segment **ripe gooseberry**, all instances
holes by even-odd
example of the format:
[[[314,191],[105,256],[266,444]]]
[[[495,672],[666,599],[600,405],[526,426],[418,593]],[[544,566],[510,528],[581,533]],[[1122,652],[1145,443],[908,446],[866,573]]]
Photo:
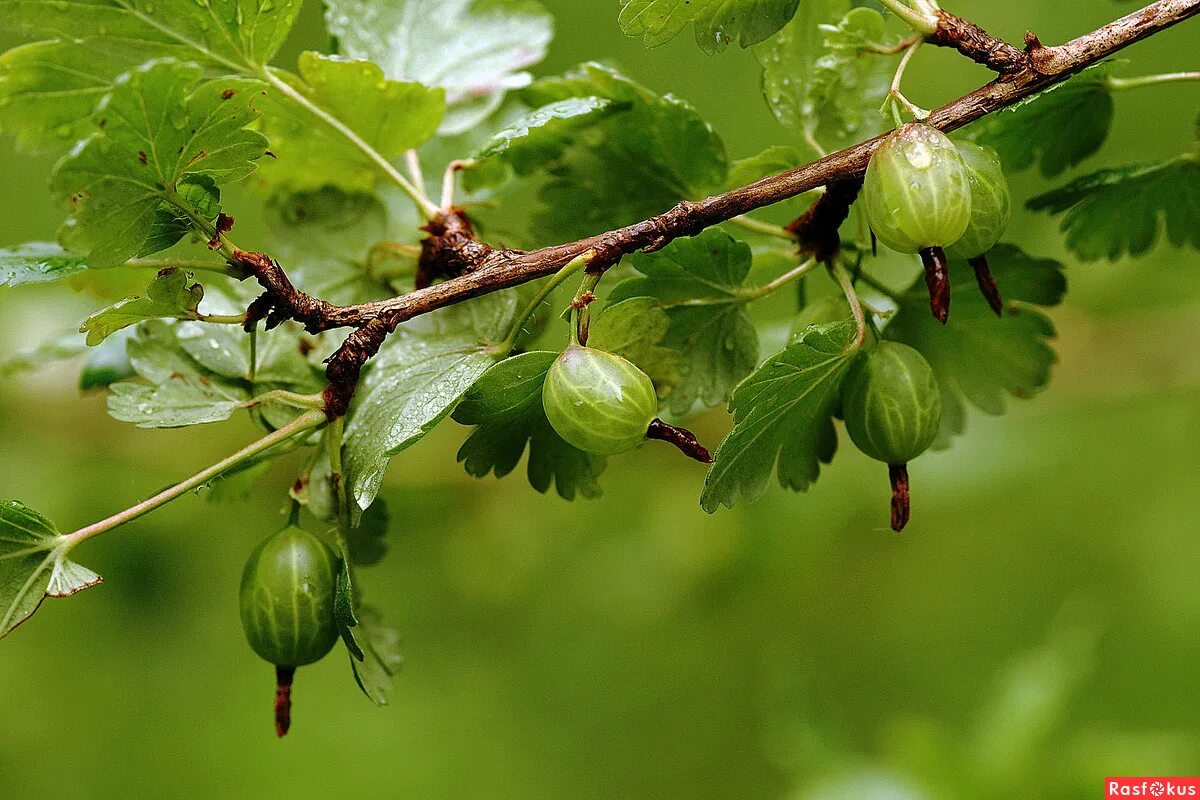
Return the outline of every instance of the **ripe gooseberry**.
[[[330,651],[339,636],[333,611],[339,559],[330,547],[312,533],[292,524],[260,543],[248,558],[243,571],[240,592],[240,613],[247,640],[258,655],[276,666],[275,724],[278,737],[285,735],[290,727],[291,687],[295,668],[317,662]]]
[[[965,232],[971,217],[971,195],[968,169],[953,142],[937,129],[923,123],[909,123],[893,131],[877,147],[866,169],[862,194],[869,223],[876,237],[894,251],[920,254],[924,266],[933,315],[944,324],[948,316],[950,297],[947,264],[943,248],[956,242]]]
[[[1011,199],[1008,184],[998,155],[992,148],[968,142],[955,142],[968,170],[972,199],[971,219],[962,237],[945,251],[948,257],[966,259],[974,269],[978,285],[993,311],[998,315],[1002,314],[1003,302],[987,263],[986,254],[1001,238],[1011,217]]]
[[[860,450],[870,457],[888,464],[893,493],[891,528],[901,531],[909,519],[909,498],[907,464],[926,450],[936,438],[941,418],[941,395],[931,366],[919,352],[906,345],[890,341],[883,341],[856,360],[843,387],[842,397],[845,425],[851,439]]]
[[[643,441],[657,412],[657,398],[652,381],[641,369],[619,355],[572,343],[552,364],[546,374],[542,395],[544,409],[551,426],[569,444],[583,451],[599,455],[612,455],[631,450]]]

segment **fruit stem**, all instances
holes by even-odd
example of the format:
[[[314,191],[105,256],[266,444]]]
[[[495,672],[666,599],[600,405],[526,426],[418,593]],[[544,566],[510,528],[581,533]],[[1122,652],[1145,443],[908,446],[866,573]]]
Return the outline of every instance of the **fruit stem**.
[[[982,254],[967,260],[974,270],[977,282],[981,292],[987,301],[989,306],[997,316],[1002,316],[1003,306],[1003,300],[995,280],[991,273],[986,256]]]
[[[291,689],[296,668],[284,666],[276,666],[276,690],[274,702],[274,712],[275,730],[278,737],[283,737],[289,732],[291,721]]]
[[[856,339],[851,346],[855,349],[859,349],[865,344],[868,331],[868,324],[862,304],[848,274],[841,264],[839,259],[834,259],[827,266],[829,273],[842,290],[847,300],[857,327]]]
[[[590,250],[573,259],[564,266],[539,288],[537,292],[527,305],[514,319],[504,340],[495,346],[496,351],[506,355],[513,350],[528,319],[533,316],[549,294],[557,288],[568,278],[586,266],[594,255],[594,251]]]
[[[925,272],[925,279],[930,298],[930,307],[934,318],[943,324],[947,322],[950,305],[950,282],[948,270],[948,264],[944,251],[940,246],[922,248],[919,252]]]
[[[891,512],[891,526],[894,531],[901,532],[910,519],[910,503],[909,478],[906,464],[901,464],[889,464],[889,476],[892,489]]]
[[[672,444],[687,456],[702,463],[711,464],[713,460],[708,450],[701,445],[695,435],[686,429],[668,424],[655,417],[649,425],[646,434],[647,438],[661,440]]]

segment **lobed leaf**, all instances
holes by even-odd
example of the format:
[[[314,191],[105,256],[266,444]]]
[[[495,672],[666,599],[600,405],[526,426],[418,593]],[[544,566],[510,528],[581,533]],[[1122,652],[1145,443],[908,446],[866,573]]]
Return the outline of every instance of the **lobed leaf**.
[[[12,50],[0,57],[0,130],[17,133],[19,145],[28,150],[64,150],[92,129],[89,121],[98,103],[112,88],[117,77],[152,59],[168,57],[197,64],[206,76],[254,74],[274,56],[289,32],[302,0],[206,0],[200,3],[193,0],[8,0],[0,4],[0,29],[27,38],[44,39]]]
[[[1085,262],[1104,258],[1115,261],[1126,254],[1133,256],[1144,254],[1155,245],[1164,228],[1168,239],[1175,247],[1188,246],[1200,250],[1200,163],[1195,156],[1187,155],[1164,162],[1101,170],[1031,199],[1026,203],[1029,209],[1064,215],[1060,227],[1065,234],[1068,248]]]
[[[60,534],[51,521],[17,500],[0,500],[0,638],[6,636],[35,612],[46,597],[66,597],[102,582],[101,576],[65,558],[73,544]]]
[[[153,318],[182,318],[195,317],[204,293],[202,285],[189,283],[193,275],[177,268],[168,268],[160,271],[147,288],[145,295],[126,298],[89,316],[80,326],[80,332],[86,334],[87,346],[95,346],[112,334],[131,325]]]
[[[554,430],[547,419],[542,404],[542,389],[546,372],[559,354],[555,352],[533,351],[509,358],[493,366],[471,386],[454,412],[454,420],[464,425],[475,425],[475,429],[461,447],[457,457],[471,476],[484,477],[493,472],[500,479],[516,468],[528,445],[529,454],[527,473],[530,484],[544,494],[553,485],[561,497],[571,501],[575,496],[596,497],[602,493],[596,480],[606,465],[606,458],[583,452],[566,443]]]
[[[669,396],[679,381],[679,368],[682,357],[678,351],[660,344],[667,335],[671,326],[671,318],[656,298],[639,296],[611,304],[590,324],[587,346],[620,355],[635,364],[652,379],[660,399]]]
[[[770,358],[736,387],[729,405],[735,425],[714,454],[714,462],[706,478],[701,500],[702,509],[712,514],[721,504],[731,507],[742,497],[753,500],[762,494],[775,467],[782,486],[803,492],[819,477],[820,464],[831,462],[838,441],[831,417],[840,399],[841,387],[850,365],[861,350],[855,345],[856,327],[852,320],[813,326],[792,340],[783,351]]]
[[[987,253],[991,271],[1007,304],[1002,318],[994,315],[976,286],[972,271],[960,262],[951,263],[951,313],[945,326],[933,319],[928,310],[928,295],[923,278],[918,278],[902,297],[898,311],[884,332],[885,337],[914,347],[926,357],[936,374],[942,395],[942,423],[936,446],[947,447],[951,438],[965,430],[965,400],[988,414],[999,415],[1005,411],[1007,395],[1028,399],[1046,386],[1057,357],[1047,341],[1056,335],[1052,322],[1031,305],[1052,306],[1060,303],[1067,287],[1062,264],[1054,260],[1034,258],[1012,245],[1000,244]]]
[[[745,310],[745,283],[752,261],[750,247],[718,229],[710,229],[695,237],[678,239],[659,252],[633,255],[632,264],[645,277],[631,278],[615,286],[609,296],[612,301],[641,296],[656,298],[671,322],[660,344],[679,352],[678,381],[668,399],[673,413],[686,414],[697,402],[710,406],[725,403],[734,387],[754,369],[758,359],[758,336]]]
[[[131,423],[142,428],[173,428],[228,420],[249,398],[245,389],[225,381],[215,381],[203,376],[176,374],[159,384],[153,385],[131,382],[113,383],[107,402],[108,413],[116,420]]]
[[[146,245],[156,231],[161,204],[167,203],[182,210],[192,208],[178,191],[185,176],[207,176],[215,185],[243,178],[255,169],[255,160],[266,152],[267,139],[261,134],[244,128],[258,117],[251,102],[262,93],[260,82],[228,77],[200,84],[200,67],[171,61],[154,61],[122,76],[96,112],[95,120],[100,130],[78,144],[55,168],[52,185],[56,195],[75,210],[59,235],[69,250],[87,253],[93,267],[112,266],[148,252]],[[167,245],[167,240],[157,236],[155,248]]]
[[[1037,94],[982,118],[968,127],[963,135],[997,150],[1006,170],[1020,171],[1038,165],[1043,175],[1053,177],[1078,164],[1099,150],[1109,134],[1114,110],[1112,96],[1106,83],[1110,65],[1102,63],[1084,70],[1070,80],[1056,84]]]

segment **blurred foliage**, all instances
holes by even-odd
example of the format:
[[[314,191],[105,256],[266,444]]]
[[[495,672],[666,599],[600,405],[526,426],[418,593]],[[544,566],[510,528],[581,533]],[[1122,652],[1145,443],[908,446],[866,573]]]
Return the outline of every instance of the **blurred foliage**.
[[[349,684],[339,653],[298,675],[293,733],[281,744],[270,734],[271,673],[244,644],[236,610],[238,577],[246,552],[277,526],[296,464],[276,464],[243,503],[189,498],[85,547],[79,557],[109,580],[75,599],[48,601],[37,622],[1,645],[0,796],[483,798],[785,798],[792,800],[1097,797],[1104,774],[1195,774],[1200,746],[1200,703],[1191,666],[1200,656],[1200,599],[1193,574],[1200,559],[1200,368],[1196,254],[1163,245],[1135,262],[1080,264],[1066,253],[1051,218],[1019,211],[1013,226],[1025,250],[1066,260],[1071,292],[1051,315],[1060,331],[1059,362],[1050,390],[999,419],[969,412],[964,438],[913,463],[914,522],[902,537],[885,531],[885,485],[875,464],[846,448],[811,496],[771,490],[760,500],[708,517],[697,506],[704,470],[653,444],[610,464],[603,499],[568,504],[514,481],[470,480],[453,457],[467,430],[450,422],[395,460],[382,491],[392,518],[388,558],[360,574],[375,604],[404,635],[406,661],[389,708],[375,709]],[[0,388],[0,496],[21,498],[67,528],[97,519],[227,453],[253,434],[245,423],[187,431],[139,431],[109,419],[99,395],[77,395],[78,364],[11,376]],[[616,28],[616,5],[598,0],[547,0],[559,31],[539,76],[594,57],[615,63],[656,92],[671,91],[693,103],[723,136],[732,160],[795,141],[761,103],[755,58],[737,47],[706,57],[686,35],[650,52]],[[1192,141],[1196,86],[1178,85],[1120,93],[1108,145],[1066,176],[1173,155]],[[32,351],[128,288],[114,272],[74,295],[40,285],[0,291],[0,351]],[[49,161],[15,155],[8,140],[1,144],[0,247],[51,237],[62,216],[43,189]],[[964,1],[953,9],[1014,42],[1028,27],[1052,43],[1092,28],[1131,5]],[[989,78],[954,54],[927,48],[910,69],[905,87],[914,102],[931,107]],[[1179,56],[1200,47],[1200,25],[1192,22],[1129,50],[1125,75],[1184,68]],[[317,5],[309,4],[279,63],[326,42]],[[236,186],[222,200],[238,212],[239,242],[266,238]],[[730,422],[718,409],[698,419],[701,438],[716,442]],[[1048,187],[1032,170],[1013,177],[1020,202]],[[906,281],[912,266],[896,259],[896,284]]]

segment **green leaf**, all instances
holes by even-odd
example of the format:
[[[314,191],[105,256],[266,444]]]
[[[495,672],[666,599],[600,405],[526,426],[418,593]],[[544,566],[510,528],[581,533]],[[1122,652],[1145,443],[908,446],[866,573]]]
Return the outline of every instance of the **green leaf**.
[[[349,553],[341,546],[341,559],[335,587],[334,608],[334,617],[339,633],[351,656],[352,664],[355,660],[362,661],[365,655],[362,648],[358,642],[354,630],[358,626],[359,622],[355,612],[356,594]]]
[[[455,410],[454,419],[461,424],[477,426],[459,450],[458,459],[470,475],[482,478],[493,472],[499,479],[508,474],[517,466],[528,444],[529,456],[527,468],[528,480],[535,489],[545,494],[553,484],[561,497],[571,501],[575,496],[596,497],[602,492],[596,480],[605,467],[606,459],[580,451],[565,442],[552,428],[544,413],[541,395],[546,372],[559,354],[555,352],[533,351],[507,359],[492,367],[474,383]]]
[[[400,648],[400,637],[396,630],[384,625],[380,613],[373,607],[364,605],[357,609],[356,639],[363,652],[363,658],[359,660],[352,656],[350,660],[356,682],[364,694],[377,705],[387,705],[390,694],[394,687],[394,676],[398,674],[404,660]]]
[[[251,103],[262,92],[260,82],[228,77],[199,84],[200,67],[169,61],[154,61],[122,76],[94,116],[100,130],[76,146],[56,167],[51,185],[58,196],[75,210],[59,237],[70,250],[87,253],[92,267],[117,265],[138,254],[145,254],[162,203],[184,204],[177,191],[185,175],[205,175],[218,185],[245,177],[255,169],[255,160],[264,154],[268,140],[261,134],[244,128],[258,116]]]
[[[1065,214],[1059,227],[1065,232],[1067,247],[1085,262],[1106,258],[1114,261],[1126,254],[1133,256],[1144,254],[1154,246],[1164,228],[1170,242],[1177,247],[1188,245],[1200,250],[1200,165],[1195,156],[1187,155],[1164,162],[1100,170],[1027,201],[1028,208],[1053,214]]]
[[[635,255],[631,262],[645,277],[628,279],[614,287],[609,298],[614,301],[637,296],[655,297],[670,319],[670,326],[660,344],[680,352],[679,379],[669,399],[672,412],[686,414],[696,402],[710,406],[726,402],[735,385],[753,370],[758,360],[758,336],[745,310],[745,283],[752,261],[750,247],[718,229],[710,229],[696,237],[678,239],[659,252]]]
[[[196,64],[210,77],[232,73],[252,75],[273,57],[290,30],[302,0],[207,0],[201,3],[190,0],[74,0],[60,3],[43,0],[12,0],[0,4],[0,30],[27,38],[47,39],[12,50],[0,57],[0,130],[15,132],[23,148],[64,150],[92,128],[88,121],[98,102],[109,92],[118,76],[153,58],[171,57]]]
[[[360,384],[346,427],[344,446],[344,467],[354,515],[370,506],[376,497],[390,458],[420,440],[452,411],[467,389],[504,354],[496,352],[493,344],[502,340],[508,323],[515,313],[516,297],[510,292],[485,296],[434,314],[423,321],[427,327],[399,331],[387,340]]]
[[[736,424],[714,454],[714,462],[707,476],[701,498],[702,509],[712,514],[721,504],[732,507],[740,496],[752,500],[763,494],[775,465],[782,487],[804,491],[818,478],[821,463],[830,463],[836,450],[837,438],[832,419],[849,366],[860,351],[855,345],[856,327],[852,320],[811,327],[739,384],[729,404]]]
[[[703,197],[723,184],[727,169],[724,146],[719,136],[690,105],[669,95],[661,97],[606,67],[590,63],[567,75],[543,79],[521,93],[523,101],[535,107],[574,98],[588,97],[606,99],[619,109],[595,119],[595,125],[571,129],[575,134],[571,144],[557,159],[539,166],[551,176],[541,191],[542,208],[536,213],[533,229],[540,236],[558,241],[577,238],[641,220],[664,211],[682,199]]]
[[[31,242],[7,249],[0,249],[0,288],[17,286],[25,284],[44,283],[64,279],[87,269],[87,260],[79,256],[67,252],[56,244],[44,242]]]
[[[248,380],[251,374],[251,337],[237,326],[214,325],[198,322],[186,322],[176,326],[176,336],[180,347],[198,363],[213,374],[229,378]],[[301,352],[298,327],[286,324],[270,331],[257,331],[257,350],[253,374],[256,383],[275,383],[306,387],[313,383],[313,367]]]
[[[885,44],[884,19],[874,8],[850,8],[850,0],[813,0],[805,3],[787,27],[754,49],[763,70],[763,91],[769,107],[781,125],[803,136],[807,142],[818,142],[826,149],[836,149],[872,136],[884,129],[884,121],[878,110],[887,92],[894,67],[894,59],[862,52],[865,46]]]
[[[127,352],[127,344],[131,331],[127,330],[121,334],[110,337],[96,347],[87,348],[85,342],[76,333],[76,340],[87,352],[79,379],[79,391],[84,392],[100,388],[106,388],[115,382],[129,378],[135,374]]]
[[[950,320],[943,326],[928,313],[928,293],[922,276],[903,294],[898,311],[884,332],[886,338],[908,344],[921,352],[931,364],[941,388],[943,413],[937,446],[945,447],[953,436],[963,432],[965,425],[964,399],[988,414],[999,415],[1006,410],[1005,395],[1028,399],[1046,386],[1057,357],[1047,342],[1056,335],[1052,321],[1031,306],[1057,306],[1067,287],[1061,262],[1031,257],[1012,245],[1000,244],[987,253],[991,271],[1008,306],[1002,317],[995,316],[977,288],[973,274],[963,263],[951,263],[952,294]]]
[[[61,535],[48,519],[18,501],[0,499],[0,638],[7,635],[34,613],[46,597],[66,597],[102,582],[101,577],[65,557],[74,544]]]
[[[382,69],[374,63],[304,51],[298,61],[300,80],[283,72],[278,75],[322,109],[342,122],[380,155],[392,159],[424,143],[435,134],[445,112],[444,91],[438,88],[427,88],[419,83],[386,80]],[[271,95],[265,102],[264,127],[271,140],[271,151],[277,157],[264,163],[262,177],[268,183],[295,191],[316,189],[328,184],[351,190],[367,190],[376,184],[379,167],[352,142],[325,124],[315,124],[310,112],[283,97]]]
[[[345,54],[379,63],[388,77],[445,89],[449,111],[440,132],[454,135],[474,127],[498,108],[507,91],[527,85],[531,76],[522,70],[542,60],[552,37],[553,18],[532,0],[330,0],[326,4],[326,24]]]
[[[590,97],[572,97],[547,104],[515,119],[488,139],[474,157],[478,164],[464,174],[464,184],[468,191],[497,183],[504,177],[502,170],[497,170],[491,165],[499,162],[509,163],[520,174],[532,174],[543,164],[557,158],[570,143],[579,128],[592,124],[613,105],[609,99]]]
[[[369,251],[372,245],[389,240],[387,211],[376,196],[364,193],[346,192],[331,185],[313,191],[273,197],[267,205],[267,218],[272,234],[270,253],[286,265],[288,275],[297,287],[313,296],[341,305],[355,304],[384,298],[394,294],[384,282],[373,276],[369,262]]]
[[[671,318],[656,298],[639,296],[609,305],[591,324],[587,346],[618,354],[635,364],[652,379],[660,398],[668,397],[679,381],[679,366],[683,356],[675,350],[660,345],[671,327]]]
[[[657,47],[674,38],[690,23],[694,25],[696,42],[703,51],[710,54],[721,51],[732,41],[745,48],[762,41],[785,25],[797,10],[800,0],[620,0],[622,8],[618,20],[621,29],[626,35],[642,37],[646,47]]]
[[[1055,85],[1031,97],[984,117],[967,128],[964,135],[997,150],[1006,170],[1020,171],[1038,164],[1043,175],[1052,177],[1079,163],[1099,150],[1108,136],[1113,116],[1113,101],[1106,81],[1111,65],[1103,63],[1088,68],[1069,80]]]
[[[798,148],[788,146],[774,145],[753,156],[737,160],[731,164],[726,183],[726,189],[733,189],[753,183],[765,177],[774,175],[804,165],[812,159]]]
[[[196,375],[176,374],[159,384],[151,385],[133,382],[119,382],[112,385],[107,401],[108,412],[115,420],[132,423],[141,428],[173,428],[228,420],[249,397],[244,389],[230,383]]]
[[[204,289],[198,284],[189,284],[192,274],[172,267],[160,271],[147,288],[145,295],[127,298],[113,305],[92,314],[80,325],[80,332],[87,334],[86,343],[90,346],[97,345],[114,332],[151,318],[189,318],[197,316],[197,308],[204,296]]]

